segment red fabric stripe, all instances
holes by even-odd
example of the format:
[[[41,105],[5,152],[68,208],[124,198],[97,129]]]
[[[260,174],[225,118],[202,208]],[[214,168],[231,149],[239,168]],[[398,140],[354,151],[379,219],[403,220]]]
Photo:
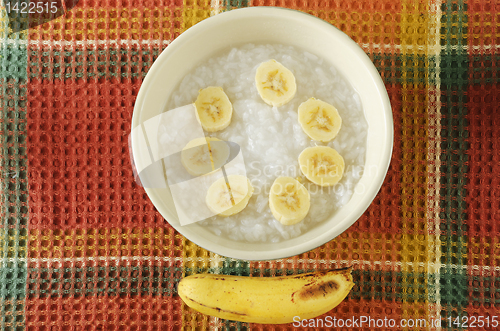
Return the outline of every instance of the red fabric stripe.
[[[141,81],[128,79],[76,80],[46,80],[32,79],[28,85],[28,163],[30,190],[30,229],[47,228],[51,229],[146,226],[167,224],[154,209],[145,192],[134,180],[128,150],[128,138],[133,107]]]

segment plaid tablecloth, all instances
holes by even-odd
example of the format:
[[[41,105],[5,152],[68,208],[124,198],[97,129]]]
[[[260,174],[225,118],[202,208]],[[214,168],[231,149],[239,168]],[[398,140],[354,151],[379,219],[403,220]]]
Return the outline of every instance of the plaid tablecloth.
[[[355,286],[345,301],[325,315],[346,321],[368,317],[374,320],[395,320],[395,327],[380,327],[374,324],[341,329],[449,329],[496,330],[494,321],[500,319],[500,2],[496,0],[365,0],[361,1],[241,0],[83,0],[63,17],[41,26],[19,32],[10,32],[2,9],[0,61],[0,217],[0,270],[1,330],[58,331],[83,330],[238,330],[242,329],[291,330],[294,325],[268,326],[235,322],[204,316],[186,307],[176,294],[176,283],[187,274],[204,271],[253,276],[268,276],[353,265]],[[154,60],[169,43],[192,25],[219,12],[256,5],[289,7],[306,12],[328,21],[352,37],[372,59],[385,82],[391,100],[395,124],[394,156],[386,179],[373,204],[347,232],[313,251],[286,259],[260,262],[237,261],[205,251],[174,231],[155,209],[142,188],[134,182],[128,151],[128,137],[135,98],[143,80]],[[426,327],[416,322],[410,319],[426,320]],[[407,328],[401,327],[403,319],[408,319]]]

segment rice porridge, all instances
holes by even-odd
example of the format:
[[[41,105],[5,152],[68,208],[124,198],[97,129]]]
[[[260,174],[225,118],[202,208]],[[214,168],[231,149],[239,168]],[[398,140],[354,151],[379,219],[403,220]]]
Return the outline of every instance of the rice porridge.
[[[280,45],[247,45],[229,50],[225,54],[210,59],[195,69],[183,79],[167,104],[167,110],[193,103],[196,99],[199,90],[211,86],[221,86],[234,107],[230,126],[221,131],[205,135],[236,143],[240,146],[244,158],[247,176],[255,190],[245,209],[237,214],[227,217],[215,216],[198,223],[215,234],[237,241],[260,242],[278,242],[296,237],[332,215],[349,201],[364,169],[366,149],[367,125],[358,94],[340,74],[326,62],[314,55],[290,46]],[[302,221],[293,225],[283,225],[274,218],[269,207],[269,189],[278,176],[300,177],[310,194],[310,211]],[[299,169],[298,156],[305,148],[314,146],[328,146],[334,148],[345,160],[344,175],[337,185],[329,187],[322,187],[307,181]],[[262,63],[273,58],[292,71],[296,80],[297,92],[291,101],[280,107],[273,107],[265,103],[259,95],[255,85],[256,68]],[[297,112],[299,105],[312,97],[320,99],[336,107],[342,119],[342,126],[337,136],[329,143],[314,141],[306,135],[299,124]]]

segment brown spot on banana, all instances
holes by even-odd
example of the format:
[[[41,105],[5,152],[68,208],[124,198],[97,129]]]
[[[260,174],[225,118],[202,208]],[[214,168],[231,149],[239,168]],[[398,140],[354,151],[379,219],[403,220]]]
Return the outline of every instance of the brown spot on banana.
[[[335,280],[329,280],[331,281],[322,282],[318,284],[307,286],[292,295],[292,298],[296,293],[299,298],[303,300],[308,300],[315,299],[319,297],[323,297],[339,290],[340,286]]]
[[[291,300],[293,302],[295,302],[296,297],[305,301],[316,298],[325,296],[334,292],[338,291],[341,287],[338,282],[334,280],[324,281],[320,283],[317,283],[322,277],[329,273],[333,272],[343,276],[347,282],[352,282],[352,274],[351,276],[352,267],[341,268],[343,269],[318,271],[316,272],[295,275],[291,277],[298,279],[309,280],[309,282],[300,290],[296,292],[292,293]]]

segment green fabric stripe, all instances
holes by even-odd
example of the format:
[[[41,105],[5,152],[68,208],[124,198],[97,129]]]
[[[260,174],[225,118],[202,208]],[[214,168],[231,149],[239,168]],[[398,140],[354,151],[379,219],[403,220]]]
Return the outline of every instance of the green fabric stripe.
[[[140,266],[117,266],[113,267],[62,268],[28,268],[28,298],[61,297],[74,297],[100,295],[132,295],[153,295],[172,296],[176,291],[176,286],[182,277],[183,268],[177,267]]]
[[[24,316],[25,302],[26,274],[26,264],[16,260],[12,262],[4,263],[0,270],[0,293],[1,291],[0,304],[1,313],[0,322],[0,330],[4,331],[11,330],[23,330],[25,326],[25,320]]]
[[[0,137],[2,141],[0,147],[0,211],[1,221],[0,244],[2,262],[0,266],[0,297],[1,303],[0,330],[24,330],[24,304],[26,284],[26,263],[22,259],[26,258],[28,209],[26,205],[28,198],[27,192],[26,161],[26,69],[27,59],[25,46],[20,44],[19,39],[10,39],[0,47],[0,100]]]
[[[59,268],[28,268],[28,297],[32,298],[37,297],[58,296],[62,297],[73,296],[104,294],[115,295],[119,294],[146,295],[159,295],[170,296],[174,294],[176,285],[182,278],[183,268],[177,267],[147,266],[117,266],[113,267]],[[406,297],[414,302],[424,302],[428,299],[426,291],[434,292],[434,274],[394,272],[390,271],[363,270],[354,270],[352,273],[355,284],[349,296],[355,300],[368,300],[375,299],[402,302],[403,298],[403,290],[407,291]],[[247,262],[231,259],[226,259],[222,268],[217,271],[223,274],[250,276],[251,273]],[[302,273],[314,271],[304,269],[294,270],[277,269],[275,276],[294,273]],[[258,277],[262,274],[266,276],[271,276],[271,269],[263,269],[253,268],[252,275]],[[217,270],[198,270],[196,273],[206,272],[213,273]],[[431,280],[427,286],[424,279],[429,276]],[[410,286],[404,289],[402,285],[403,281]]]
[[[244,331],[249,330],[251,329],[248,323],[234,321],[226,320],[224,322],[224,330],[233,331]]]
[[[437,75],[436,66],[436,55],[408,54],[384,54],[378,53],[376,54],[368,54],[382,77],[386,84],[392,83],[419,84],[428,84],[431,86],[436,86],[436,79]]]
[[[29,52],[29,72],[30,78],[56,79],[101,78],[144,78],[152,65],[163,49],[159,47],[138,49],[129,49],[118,47],[113,47],[108,50],[97,50],[91,49],[84,51],[45,51],[31,48]],[[425,84],[436,85],[436,56],[413,54],[385,54],[377,53],[369,55],[377,69],[383,78],[385,83]]]
[[[442,106],[441,135],[442,139],[441,170],[441,231],[442,253],[441,260],[442,266],[440,275],[442,316],[445,320],[448,316],[463,315],[468,304],[468,282],[466,270],[461,267],[467,264],[467,251],[466,206],[465,199],[466,195],[467,151],[468,147],[467,138],[467,120],[466,95],[468,80],[468,64],[469,58],[463,47],[467,45],[466,32],[459,28],[467,21],[466,6],[463,1],[454,2],[448,1],[442,5],[441,36],[442,45],[440,78],[441,82],[441,100]]]
[[[223,3],[223,7],[227,10],[229,10],[239,8],[248,7],[249,5],[249,1],[247,0],[224,0]]]
[[[40,50],[30,46],[29,53],[29,78],[57,79],[78,79],[83,78],[88,79],[111,78],[137,78],[141,79],[145,77],[149,69],[162,51],[159,47],[154,48],[148,47],[127,49],[118,47],[107,50],[101,49],[96,50],[92,49],[73,51],[58,51]]]
[[[221,274],[230,275],[235,275],[248,276],[250,275],[250,271],[249,264],[247,261],[232,259],[233,258],[226,258],[223,263],[223,265],[220,271]]]
[[[416,273],[384,271],[366,271],[354,270],[352,273],[355,284],[349,295],[350,298],[357,300],[381,300],[394,301],[400,303],[404,301],[426,303],[430,298],[431,303],[436,303],[436,298],[428,293],[435,293],[435,283],[436,275],[428,273]]]
[[[469,276],[471,286],[469,289],[471,292],[470,298],[473,307],[500,307],[500,277],[489,277],[473,276]]]
[[[482,55],[475,55],[471,57],[471,76],[469,83],[474,85],[483,84],[496,84],[500,83],[500,54],[486,54]]]

